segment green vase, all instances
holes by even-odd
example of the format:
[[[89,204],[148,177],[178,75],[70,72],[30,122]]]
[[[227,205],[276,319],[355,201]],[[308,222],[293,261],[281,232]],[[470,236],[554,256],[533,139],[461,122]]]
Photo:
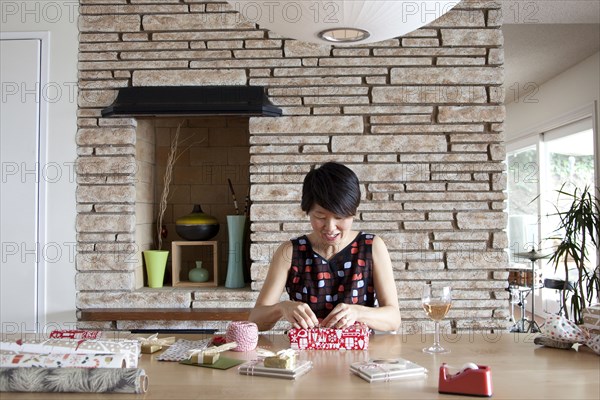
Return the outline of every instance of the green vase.
[[[163,287],[164,276],[168,257],[169,251],[163,250],[147,250],[142,252],[144,257],[146,267],[148,282],[148,286],[151,288],[158,288]]]
[[[190,270],[188,274],[188,277],[191,282],[204,282],[208,281],[209,277],[209,271],[206,269],[202,267],[202,261],[196,261],[196,267]]]
[[[228,288],[241,288],[245,286],[243,264],[245,255],[243,251],[244,237],[244,229],[246,220],[246,216],[242,215],[227,215],[228,235],[229,243],[227,271],[225,286]]]

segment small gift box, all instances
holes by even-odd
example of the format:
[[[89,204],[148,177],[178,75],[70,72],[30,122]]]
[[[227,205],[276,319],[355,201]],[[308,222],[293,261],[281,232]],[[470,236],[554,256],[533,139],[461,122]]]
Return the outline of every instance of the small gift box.
[[[231,350],[237,346],[237,342],[232,342],[222,345],[214,347],[210,347],[206,349],[193,349],[189,351],[189,361],[193,364],[201,364],[210,365],[215,364],[218,359],[220,353],[226,351]]]
[[[102,331],[88,330],[54,330],[49,334],[49,338],[54,339],[99,339],[102,335]]]
[[[279,351],[275,356],[269,356],[264,359],[264,366],[269,368],[290,369],[294,369],[296,365],[296,352],[290,349],[286,350]]]
[[[291,348],[299,350],[309,349],[324,350],[337,350],[341,349],[350,350],[367,350],[369,341],[369,329],[365,324],[357,323],[345,329],[326,328],[312,328],[308,329],[300,328],[293,328],[289,330],[288,335],[290,340]]]
[[[175,337],[170,337],[158,339],[158,332],[146,338],[142,337],[138,338],[140,342],[141,346],[141,353],[146,354],[151,354],[156,352],[160,350],[165,346],[169,346],[175,344]]]
[[[220,353],[212,351],[207,350],[201,351],[193,353],[190,357],[190,362],[193,364],[206,364],[211,365],[215,363],[220,357]]]
[[[142,344],[141,347],[141,353],[146,354],[151,354],[156,352],[162,349],[163,347],[162,345],[152,344]]]

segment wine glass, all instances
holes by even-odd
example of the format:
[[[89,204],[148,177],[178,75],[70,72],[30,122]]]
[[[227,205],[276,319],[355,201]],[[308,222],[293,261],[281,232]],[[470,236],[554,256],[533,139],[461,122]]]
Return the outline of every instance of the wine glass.
[[[450,351],[442,347],[439,342],[439,321],[445,317],[451,306],[451,288],[448,286],[434,286],[431,284],[425,284],[422,296],[422,305],[428,317],[433,320],[435,325],[434,342],[432,346],[424,348],[423,352],[434,354],[449,353]]]

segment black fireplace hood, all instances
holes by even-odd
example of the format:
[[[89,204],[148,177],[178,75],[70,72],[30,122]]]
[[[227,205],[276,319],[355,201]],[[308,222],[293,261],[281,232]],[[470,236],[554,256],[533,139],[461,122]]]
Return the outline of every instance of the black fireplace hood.
[[[281,116],[282,110],[272,104],[266,95],[263,86],[157,86],[153,87],[131,87],[121,88],[113,104],[103,109],[101,113],[103,117],[170,116],[203,116],[222,115],[255,116]]]

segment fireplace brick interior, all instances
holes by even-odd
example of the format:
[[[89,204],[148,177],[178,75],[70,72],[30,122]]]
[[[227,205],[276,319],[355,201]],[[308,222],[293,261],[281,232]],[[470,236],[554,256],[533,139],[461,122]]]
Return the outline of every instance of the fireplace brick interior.
[[[107,0],[100,3],[81,1],[80,23],[77,195],[78,212],[77,303],[78,309],[129,308],[251,307],[265,278],[271,254],[279,243],[310,229],[299,206],[302,178],[311,167],[330,160],[343,162],[356,172],[362,183],[363,197],[354,227],[377,234],[386,241],[393,260],[404,329],[412,332],[427,322],[420,303],[421,284],[427,280],[449,282],[453,288],[455,302],[444,324],[457,331],[504,329],[508,323],[506,206],[505,199],[503,58],[500,5],[496,2],[465,0],[440,19],[404,37],[357,47],[326,47],[289,40],[244,21],[223,1],[117,1]],[[191,211],[191,204],[200,203],[221,221],[220,272],[224,280],[227,248],[225,214],[233,212],[226,187],[221,181],[202,179],[211,165],[220,177],[237,173],[238,196],[243,198],[250,185],[251,210],[250,255],[252,281],[246,289],[145,287],[141,251],[152,246],[155,214],[153,199],[160,188],[161,161],[164,157],[164,145],[180,121],[176,118],[102,118],[100,111],[114,100],[118,88],[132,86],[181,86],[185,85],[263,85],[271,101],[284,110],[284,117],[187,117],[183,130],[196,139],[205,135],[228,142],[217,152],[206,141],[186,148],[188,165],[176,168],[176,186],[167,217],[170,234],[174,234],[173,220]],[[197,321],[146,321],[80,322],[80,326],[107,329],[198,327]]]

